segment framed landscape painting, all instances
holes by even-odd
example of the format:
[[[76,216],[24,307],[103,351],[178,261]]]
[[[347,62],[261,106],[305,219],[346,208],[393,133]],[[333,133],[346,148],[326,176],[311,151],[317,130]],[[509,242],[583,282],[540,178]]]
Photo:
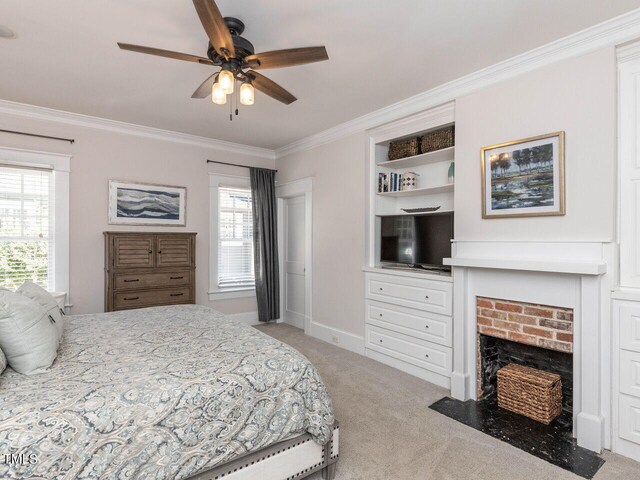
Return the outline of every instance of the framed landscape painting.
[[[482,218],[518,217],[531,216],[565,215],[564,168],[564,131],[548,134],[481,148],[482,188]]]
[[[149,184],[131,183],[121,181],[109,180],[109,211],[108,220],[109,224],[133,225],[147,225],[186,226],[186,187]]]

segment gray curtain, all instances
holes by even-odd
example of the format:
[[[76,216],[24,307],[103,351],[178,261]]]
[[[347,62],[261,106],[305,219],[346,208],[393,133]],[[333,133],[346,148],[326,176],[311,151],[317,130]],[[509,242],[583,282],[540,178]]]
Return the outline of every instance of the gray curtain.
[[[277,209],[275,189],[275,171],[266,169],[250,168],[250,176],[252,196],[254,255],[255,283],[259,317],[259,321],[266,322],[278,319],[280,314],[279,297],[279,270],[277,228]]]

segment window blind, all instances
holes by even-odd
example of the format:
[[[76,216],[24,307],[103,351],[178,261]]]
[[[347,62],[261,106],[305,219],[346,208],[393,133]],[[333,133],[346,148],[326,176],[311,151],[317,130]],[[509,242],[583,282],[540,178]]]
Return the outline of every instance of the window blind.
[[[54,192],[53,171],[44,169],[8,166],[0,164],[0,286],[16,289],[26,280],[31,280],[45,288],[53,291],[54,254],[53,222],[54,202]]]
[[[253,241],[253,228],[251,191],[247,189],[224,187],[219,187],[218,220],[219,229],[218,236],[218,284],[219,288],[232,287],[245,287],[254,286]]]

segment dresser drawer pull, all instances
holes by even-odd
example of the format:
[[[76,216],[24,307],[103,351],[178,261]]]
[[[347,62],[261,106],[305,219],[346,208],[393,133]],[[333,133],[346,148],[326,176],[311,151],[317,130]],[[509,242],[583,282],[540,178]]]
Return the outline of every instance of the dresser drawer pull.
[[[125,279],[124,282],[127,283],[133,282],[137,282],[140,280],[138,279]]]
[[[152,250],[148,250],[149,255],[150,254],[154,252]]]
[[[172,297],[182,296],[185,294],[183,293],[174,293],[169,295]]]
[[[183,279],[185,277],[183,276],[179,276],[175,277],[170,277],[171,280]]]
[[[160,250],[159,249],[158,254],[162,254],[162,251]]]
[[[425,357],[428,358],[429,358],[429,354],[425,354]]]
[[[425,325],[425,329],[429,329],[430,328],[429,325]]]
[[[383,317],[383,314],[381,313],[378,314],[380,315],[378,316]]]
[[[429,296],[427,295],[425,295],[425,300],[428,300],[429,298]]]
[[[126,301],[133,300],[137,300],[140,298],[138,297],[125,297],[124,300]]]
[[[380,286],[379,291],[383,291],[383,288],[381,287]]]
[[[384,341],[381,339],[378,341],[381,343]]]

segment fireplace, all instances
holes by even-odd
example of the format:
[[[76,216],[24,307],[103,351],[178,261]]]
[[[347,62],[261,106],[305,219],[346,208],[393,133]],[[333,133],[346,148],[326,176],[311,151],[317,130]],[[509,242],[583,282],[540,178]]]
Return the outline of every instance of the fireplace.
[[[514,363],[561,375],[562,383],[564,419],[573,417],[573,310],[569,308],[542,305],[492,298],[476,297],[477,330],[477,347],[476,374],[477,400],[496,394],[497,371],[510,363]]]

